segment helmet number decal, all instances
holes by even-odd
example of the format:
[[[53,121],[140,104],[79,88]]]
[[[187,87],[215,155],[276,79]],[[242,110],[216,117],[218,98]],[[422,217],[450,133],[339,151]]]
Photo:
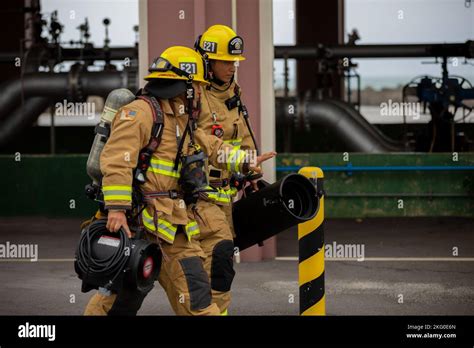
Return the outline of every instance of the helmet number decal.
[[[193,74],[193,75],[197,74],[197,65],[196,63],[192,63],[184,62],[179,64],[179,69],[189,74]]]
[[[214,53],[218,52],[217,51],[217,44],[216,42],[204,41],[203,44],[203,50],[207,52]]]

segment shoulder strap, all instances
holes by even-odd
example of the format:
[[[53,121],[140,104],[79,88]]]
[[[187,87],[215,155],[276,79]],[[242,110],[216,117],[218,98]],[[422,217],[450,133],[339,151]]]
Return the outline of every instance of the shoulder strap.
[[[240,99],[240,87],[237,83],[236,81],[234,88],[234,94],[238,96]]]
[[[190,136],[190,141],[189,146],[194,146],[194,132],[197,128],[197,120],[199,117],[201,110],[201,104],[200,93],[199,98],[196,102],[196,107],[194,106],[195,96],[195,91],[191,84],[188,80],[187,84],[188,83],[186,95],[186,99],[188,103],[187,107],[188,115],[188,121],[185,129],[182,135],[181,140],[178,145],[177,153],[175,158],[173,170],[177,170],[179,166],[179,162],[183,155],[182,151],[187,134]]]
[[[153,126],[160,124],[162,125],[164,122],[163,114],[161,106],[157,99],[153,96],[149,95],[140,95],[136,97],[136,98],[144,101],[149,105],[152,112],[153,120]]]
[[[236,106],[238,107],[239,113],[239,114],[242,113],[245,122],[248,130],[251,136],[257,154],[258,156],[259,152],[258,146],[249,120],[249,114],[247,109],[245,105],[242,101],[240,97],[241,93],[240,86],[236,83],[235,82],[234,91],[235,96],[230,99],[236,99]],[[227,103],[228,99],[226,102]],[[229,106],[228,107],[230,110]]]
[[[137,167],[135,173],[134,178],[139,184],[143,184],[146,180],[146,173],[150,165],[151,157],[158,147],[161,141],[162,131],[163,133],[164,119],[162,109],[159,102],[155,97],[148,95],[140,95],[135,99],[139,99],[145,101],[149,105],[152,112],[153,120],[153,124],[150,139],[147,145],[141,150],[139,155]]]

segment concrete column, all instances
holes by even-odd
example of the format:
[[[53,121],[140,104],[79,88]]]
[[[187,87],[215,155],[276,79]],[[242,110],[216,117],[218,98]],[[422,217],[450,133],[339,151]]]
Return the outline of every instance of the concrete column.
[[[262,152],[272,151],[276,149],[275,130],[276,130],[275,113],[275,101],[273,81],[273,64],[274,58],[272,0],[259,0],[260,8],[260,95],[260,146]],[[276,237],[271,237],[263,248],[263,259],[272,259],[276,257]],[[266,181],[271,182],[276,181],[276,176],[275,159],[264,163],[263,167]]]
[[[145,84],[144,78],[147,74],[149,65],[148,50],[148,2],[145,0],[139,0],[139,56],[139,85],[141,89]]]

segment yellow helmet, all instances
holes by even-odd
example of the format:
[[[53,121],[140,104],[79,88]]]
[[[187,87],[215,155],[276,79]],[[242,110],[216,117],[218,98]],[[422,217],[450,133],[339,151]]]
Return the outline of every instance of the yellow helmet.
[[[213,25],[206,30],[196,41],[195,45],[195,49],[203,55],[206,54],[209,59],[229,61],[238,61],[245,60],[245,56],[242,56],[244,46],[243,43],[243,39],[234,32],[230,27],[223,25]]]
[[[201,82],[206,84],[210,83],[206,80],[207,76],[207,64],[200,54],[190,48],[182,46],[173,46],[166,49],[159,57],[155,59],[149,69],[150,74],[145,77],[145,80],[160,79],[187,80],[191,78],[195,81]]]

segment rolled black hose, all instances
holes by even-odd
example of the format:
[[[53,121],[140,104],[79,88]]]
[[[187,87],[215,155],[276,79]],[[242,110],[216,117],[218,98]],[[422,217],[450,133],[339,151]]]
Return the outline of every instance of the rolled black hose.
[[[92,243],[103,235],[111,234],[106,228],[107,220],[103,219],[99,219],[91,223],[84,231],[81,236],[76,254],[76,264],[80,271],[87,277],[88,275],[95,276],[110,280],[109,284],[113,282],[127,264],[131,253],[131,242],[123,228],[118,231],[120,239],[120,244],[116,251],[107,257],[101,258],[96,257],[92,251]],[[128,249],[128,253],[124,252]]]

